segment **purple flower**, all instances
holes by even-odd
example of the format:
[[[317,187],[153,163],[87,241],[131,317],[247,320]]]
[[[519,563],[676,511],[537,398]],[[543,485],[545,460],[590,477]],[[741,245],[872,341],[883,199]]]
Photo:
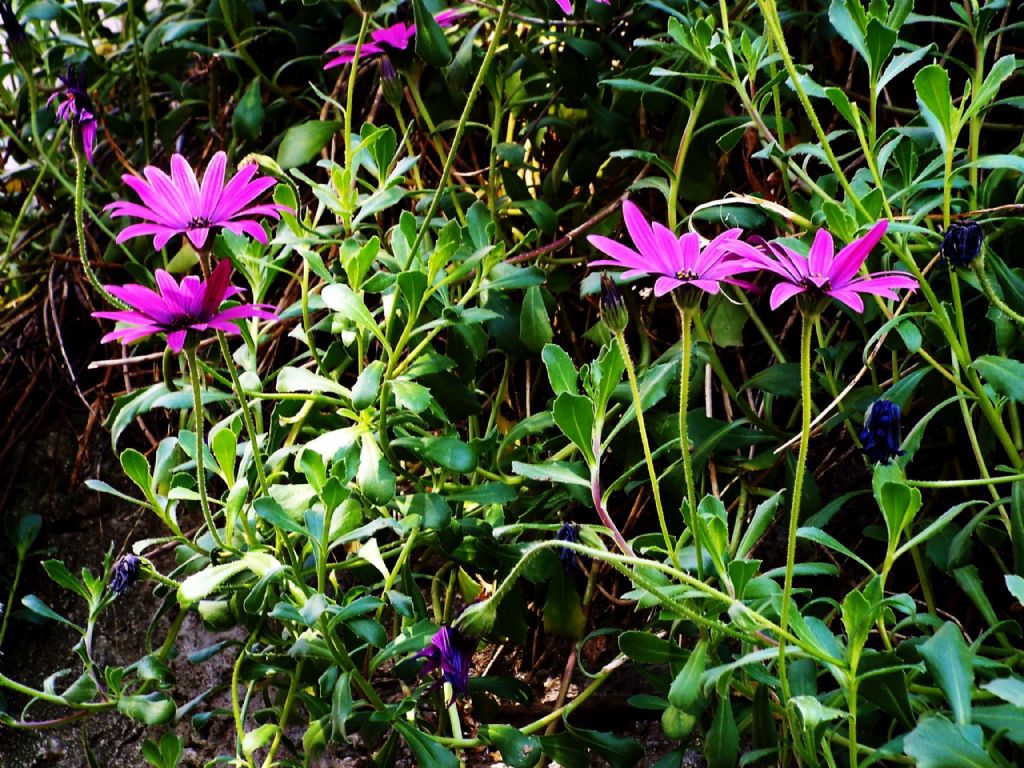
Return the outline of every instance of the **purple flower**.
[[[836,254],[832,235],[825,229],[818,230],[808,257],[777,243],[766,243],[770,255],[758,252],[754,257],[761,267],[782,277],[782,281],[775,286],[770,296],[770,307],[775,309],[793,296],[803,293],[834,298],[859,313],[865,308],[860,293],[877,295],[896,300],[895,289],[916,289],[919,285],[915,278],[903,272],[889,271],[860,276],[858,272],[873,246],[877,244],[886,230],[888,222],[882,219],[864,237],[855,240]]]
[[[573,7],[572,0],[555,0],[556,3],[563,12],[568,15],[571,15],[573,11]],[[595,1],[606,5],[610,5],[610,0],[597,0]]]
[[[416,658],[423,658],[427,660],[422,669],[422,674],[429,675],[437,669],[441,669],[443,681],[451,684],[454,691],[463,696],[468,692],[468,678],[474,647],[455,629],[443,625],[424,649],[417,654]]]
[[[142,285],[106,286],[110,293],[134,309],[126,310],[93,312],[94,317],[113,320],[129,324],[104,335],[102,342],[118,339],[125,344],[159,333],[166,333],[169,348],[176,354],[183,349],[190,333],[196,334],[213,329],[236,335],[240,331],[234,321],[245,318],[260,317],[267,319],[278,319],[273,306],[265,304],[245,304],[221,310],[222,301],[242,290],[230,284],[232,270],[229,260],[219,262],[206,282],[192,275],[183,278],[180,286],[170,274],[163,270],[156,270],[156,280],[160,294]]]
[[[201,187],[189,163],[178,153],[171,158],[171,176],[153,166],[147,166],[143,171],[148,182],[128,173],[121,178],[141,197],[142,205],[121,200],[104,206],[114,216],[131,216],[142,219],[144,223],[132,224],[121,231],[117,238],[118,243],[137,236],[154,235],[154,248],[160,249],[176,234],[186,234],[196,248],[203,248],[211,228],[221,227],[237,234],[249,234],[261,243],[267,244],[267,236],[260,223],[251,217],[263,215],[278,219],[282,210],[290,210],[285,206],[273,203],[250,206],[253,200],[277,183],[272,177],[253,178],[258,168],[255,164],[246,165],[225,184],[226,154],[222,151],[215,154],[204,173]]]
[[[88,162],[92,163],[93,148],[97,129],[96,111],[86,89],[83,69],[74,67],[69,65],[66,75],[58,76],[64,85],[63,90],[55,91],[47,101],[48,106],[55,99],[62,97],[56,109],[58,119],[68,122],[78,129],[84,153]]]
[[[114,593],[119,596],[123,594],[134,584],[137,579],[141,562],[139,558],[132,554],[126,554],[119,558],[114,567],[111,578],[111,587]]]
[[[710,294],[718,294],[722,282],[751,287],[747,282],[736,279],[737,274],[758,270],[760,266],[743,257],[757,257],[757,250],[740,240],[741,229],[731,229],[721,234],[702,248],[700,236],[690,232],[677,238],[665,225],[655,222],[652,227],[634,203],[627,201],[622,205],[625,224],[635,246],[635,250],[606,237],[597,235],[588,236],[588,242],[611,258],[591,262],[591,266],[609,266],[627,268],[622,277],[647,276],[658,276],[654,287],[655,295],[661,296],[679,287],[691,285]]]
[[[859,435],[863,445],[862,452],[872,464],[879,462],[888,465],[893,458],[904,455],[904,451],[900,449],[901,441],[900,429],[901,409],[897,403],[884,399],[878,399],[867,411],[864,428]]]
[[[407,49],[416,32],[415,24],[399,23],[370,32],[370,40],[364,41],[360,51],[360,60],[370,58],[391,51],[403,51]],[[352,43],[341,43],[329,48],[327,53],[341,53],[324,65],[324,70],[353,62],[356,45]],[[450,27],[463,13],[456,11],[447,10],[435,15],[435,21],[442,27]]]

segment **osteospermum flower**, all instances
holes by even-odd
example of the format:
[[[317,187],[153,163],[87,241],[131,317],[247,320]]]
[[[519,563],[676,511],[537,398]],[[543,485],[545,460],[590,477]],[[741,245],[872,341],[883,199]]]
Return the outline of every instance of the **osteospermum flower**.
[[[836,254],[832,235],[825,229],[818,230],[808,257],[778,243],[766,243],[769,254],[759,252],[753,257],[761,267],[782,277],[782,281],[773,288],[770,299],[770,308],[775,309],[793,296],[803,293],[834,298],[859,313],[865,308],[860,294],[872,294],[896,300],[895,289],[916,289],[919,285],[915,278],[903,272],[887,271],[861,276],[857,273],[874,245],[878,244],[889,223],[882,219],[866,235],[852,242]]]
[[[56,99],[60,98],[56,111],[58,119],[69,123],[78,130],[83,150],[87,161],[91,164],[97,127],[96,110],[87,92],[83,70],[69,65],[66,75],[58,76],[64,85],[63,89],[54,92],[47,101],[48,105]]]
[[[742,229],[729,229],[701,248],[701,237],[693,232],[677,237],[665,226],[657,222],[651,225],[633,202],[626,201],[623,206],[625,224],[635,246],[635,250],[607,237],[596,235],[588,236],[588,242],[611,258],[592,261],[591,266],[609,266],[627,268],[624,277],[658,276],[654,286],[655,295],[661,296],[679,287],[691,285],[710,294],[718,294],[722,282],[746,286],[750,285],[737,279],[735,275],[756,270],[760,267],[743,257],[749,255],[756,256],[757,252],[753,247],[739,240]]]
[[[403,51],[407,49],[411,40],[415,37],[416,28],[414,24],[399,22],[388,27],[371,31],[369,40],[365,40],[360,50],[360,60],[370,58],[392,51]],[[343,43],[330,47],[327,52],[341,54],[324,65],[324,70],[353,62],[356,47],[355,43]],[[435,21],[442,27],[452,26],[461,13],[457,11],[446,10],[435,15]]]
[[[438,669],[441,670],[443,681],[451,684],[454,691],[463,696],[468,692],[468,680],[473,648],[472,644],[468,641],[454,628],[442,626],[424,649],[417,654],[415,658],[426,658],[427,660],[421,671],[426,676]]]
[[[225,184],[226,154],[222,151],[215,154],[204,173],[201,187],[189,163],[179,154],[172,155],[170,176],[154,166],[148,166],[143,170],[146,180],[130,174],[123,175],[123,181],[137,193],[143,204],[120,200],[106,206],[113,216],[130,216],[143,219],[143,223],[133,224],[121,231],[116,238],[118,243],[137,236],[154,235],[154,248],[160,249],[176,234],[185,234],[196,248],[203,248],[211,228],[220,227],[236,234],[248,234],[265,245],[268,238],[260,223],[251,217],[268,216],[278,220],[281,211],[291,210],[278,203],[251,205],[252,201],[276,184],[275,179],[268,177],[253,178],[257,170],[256,164],[246,165]]]
[[[572,0],[555,0],[556,3],[563,12],[568,15],[572,14],[573,10],[573,5]],[[595,1],[606,5],[610,5],[610,0],[597,0]]]
[[[161,333],[166,333],[169,348],[176,353],[181,352],[187,342],[189,334],[198,334],[212,329],[235,335],[240,331],[235,321],[246,318],[278,319],[273,306],[265,304],[244,304],[221,310],[221,305],[226,299],[242,290],[230,284],[232,269],[229,261],[219,261],[207,282],[193,276],[186,276],[179,285],[171,275],[162,269],[155,272],[159,293],[141,285],[105,286],[109,292],[133,309],[127,310],[93,312],[94,317],[113,320],[127,324],[105,335],[101,341],[119,340],[124,344]]]
[[[900,425],[901,411],[899,405],[886,399],[879,399],[868,410],[865,420],[865,425],[859,436],[863,446],[862,451],[871,463],[880,462],[887,465],[895,457],[903,455],[904,451],[900,449],[901,442]]]

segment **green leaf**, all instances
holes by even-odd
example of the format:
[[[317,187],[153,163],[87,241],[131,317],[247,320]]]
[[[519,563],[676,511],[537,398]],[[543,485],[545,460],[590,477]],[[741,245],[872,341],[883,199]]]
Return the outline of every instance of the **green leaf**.
[[[550,384],[556,396],[564,392],[574,394],[578,393],[577,371],[569,355],[559,346],[552,344],[546,344],[542,351],[542,359],[545,365]]]
[[[874,569],[865,561],[829,534],[817,528],[809,527],[800,527],[797,532],[798,537],[814,542],[840,553],[863,566],[870,573],[874,573]]]
[[[932,637],[917,647],[931,676],[942,690],[949,704],[957,724],[964,725],[971,721],[971,693],[974,683],[973,652],[967,645],[959,628],[951,622],[946,622]]]
[[[524,735],[519,729],[506,725],[484,725],[479,728],[478,735],[482,740],[494,746],[500,751],[503,762],[512,768],[531,768],[538,763],[543,754],[540,741],[537,737]]]
[[[950,93],[950,83],[948,74],[942,66],[932,64],[921,69],[913,79],[918,103],[921,108],[924,119],[936,137],[943,153],[947,152],[954,140],[954,110]]]
[[[1003,577],[1007,588],[1013,596],[1024,606],[1024,578],[1013,574],[1008,574]]]
[[[857,21],[853,16],[846,0],[836,0],[829,5],[829,20],[836,31],[846,42],[852,46],[865,61],[870,62],[870,58],[864,33]],[[859,4],[860,0],[853,0]]]
[[[285,170],[300,166],[312,160],[320,151],[343,127],[343,123],[339,121],[324,121],[314,120],[294,125],[285,132],[279,147],[276,160],[279,166]]]
[[[277,731],[278,727],[275,723],[267,723],[245,734],[242,743],[242,749],[244,754],[250,757],[257,750],[267,744]]]
[[[541,289],[537,286],[532,286],[526,290],[520,317],[520,338],[524,346],[532,352],[540,352],[551,341],[553,334],[550,319],[545,306]]]
[[[384,361],[376,360],[367,365],[359,375],[351,391],[353,409],[362,410],[372,405],[376,401],[385,367]]]
[[[420,768],[459,768],[460,762],[451,751],[445,748],[410,724],[401,719],[396,719],[393,723],[394,728],[398,731],[408,744]]]
[[[42,563],[43,568],[53,581],[65,588],[75,592],[87,600],[90,599],[90,592],[81,581],[72,574],[62,561],[56,560],[47,560]]]
[[[922,504],[921,494],[918,489],[909,487],[903,481],[881,483],[879,488],[875,488],[875,497],[883,514],[888,533],[890,546],[894,551],[899,543],[903,530],[911,524]],[[882,477],[881,473],[876,473],[875,477]]]
[[[160,693],[153,693],[147,695],[123,696],[118,699],[117,704],[118,711],[137,721],[149,726],[162,725],[172,721],[176,712],[175,704],[169,697]]]
[[[994,679],[979,687],[988,691],[1003,700],[1019,708],[1024,712],[1024,679],[1014,676]],[[976,717],[977,712],[975,712],[975,721]]]
[[[82,630],[74,623],[57,613],[33,593],[22,598],[22,605],[32,612],[38,615],[57,622],[64,624],[81,632]]]
[[[704,754],[710,768],[732,768],[736,766],[739,753],[739,738],[736,724],[730,700],[727,694],[720,695],[714,718],[704,746]]]
[[[580,597],[571,581],[561,573],[549,581],[547,598],[543,608],[543,621],[544,631],[551,635],[572,639],[580,639],[585,632],[586,617],[582,609]]]
[[[982,726],[996,733],[1002,732],[1005,737],[1019,745],[1024,745],[1024,708],[1014,705],[1004,704],[975,708],[972,715],[974,723]]]
[[[904,738],[904,752],[916,761],[917,768],[997,768],[997,764],[991,759],[982,747],[982,732],[979,726],[957,725],[940,716],[934,716],[926,719]]]
[[[471,447],[463,441],[456,438],[445,437],[443,438],[428,438],[424,440],[423,456],[429,461],[453,472],[466,473],[471,472],[477,467],[477,456]]]
[[[120,461],[125,473],[143,492],[148,498],[152,492],[152,479],[149,463],[145,456],[135,449],[129,448],[121,453]]]
[[[264,119],[264,112],[261,98],[259,78],[254,78],[239,101],[232,117],[232,127],[236,135],[249,140],[254,140],[258,138],[262,130]]]
[[[592,444],[594,425],[593,407],[590,400],[586,397],[565,392],[561,394],[556,398],[552,412],[553,419],[562,432],[578,447],[590,466],[594,465],[595,459]]]
[[[578,739],[581,743],[604,759],[613,768],[632,768],[638,764],[644,753],[642,748],[636,739],[593,730],[576,728],[563,720],[563,724],[567,733]],[[588,763],[593,766],[593,760]]]
[[[700,692],[700,681],[706,667],[706,652],[707,644],[706,640],[700,640],[692,651],[686,663],[671,684],[668,696],[670,703],[678,709],[684,710],[690,707],[696,700]]]
[[[445,67],[452,61],[452,52],[442,29],[433,16],[425,6],[423,0],[413,0],[413,5],[415,25],[415,52],[428,64],[435,67]]]
[[[996,355],[987,355],[976,358],[974,362],[975,369],[979,372],[998,394],[1017,402],[1024,402],[1024,363]]]
[[[657,664],[680,663],[689,658],[687,651],[676,644],[664,639],[642,631],[632,630],[621,633],[618,640],[619,649],[627,656],[635,662],[645,664]]]
[[[547,482],[557,482],[572,485],[578,485],[589,489],[591,484],[589,479],[582,477],[567,465],[559,462],[551,462],[539,464],[528,464],[513,460],[512,465],[513,473],[530,479]]]
[[[886,24],[872,17],[867,23],[867,44],[868,54],[867,59],[873,78],[877,78],[882,66],[888,58],[898,38],[897,32]]]
[[[1015,56],[1011,54],[1003,57],[995,62],[976,92],[973,96],[965,115],[966,120],[980,111],[995,98],[1003,82],[1014,73],[1016,66]]]
[[[281,568],[281,564],[271,555],[265,552],[249,551],[240,560],[209,567],[188,577],[179,587],[178,600],[180,604],[187,605],[205,598],[229,579],[242,572],[248,570],[261,577],[273,570]]]
[[[347,284],[333,284],[323,288],[321,295],[328,308],[336,312],[342,317],[376,336],[380,341],[386,345],[386,341],[377,323],[361,299]]]

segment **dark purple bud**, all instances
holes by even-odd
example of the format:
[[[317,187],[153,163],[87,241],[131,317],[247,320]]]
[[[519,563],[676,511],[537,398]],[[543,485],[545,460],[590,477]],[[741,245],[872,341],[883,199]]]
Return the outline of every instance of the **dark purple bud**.
[[[980,253],[984,238],[984,232],[978,223],[969,219],[964,219],[952,223],[947,229],[944,235],[941,248],[942,255],[949,265],[956,267],[968,266]]]
[[[380,58],[379,70],[384,97],[393,108],[397,109],[403,98],[404,92],[404,88],[395,68],[388,56],[385,55]]]
[[[571,578],[583,574],[583,569],[577,552],[569,548],[561,547],[558,551],[564,573]],[[579,525],[568,521],[563,523],[556,534],[556,540],[571,543],[579,543]]]
[[[899,448],[902,442],[900,424],[901,413],[900,407],[891,400],[879,399],[867,411],[864,427],[859,436],[863,444],[862,451],[871,463],[880,462],[887,465],[894,458],[905,453]]]
[[[16,61],[24,63],[31,58],[32,51],[25,28],[18,19],[10,3],[0,0],[0,23],[3,27],[6,35],[8,49],[12,57]]]
[[[79,142],[88,162],[92,163],[92,155],[97,127],[96,110],[87,91],[83,68],[69,65],[65,76],[59,76],[64,85],[64,89],[53,93],[47,103],[60,98],[56,111],[57,117],[61,120],[68,122],[78,129],[74,139]]]
[[[606,275],[602,275],[601,282],[602,288],[600,302],[601,319],[612,333],[621,333],[628,323],[628,313],[622,296],[617,285]]]
[[[416,658],[423,658],[427,660],[422,669],[422,674],[428,675],[440,668],[443,681],[449,683],[457,694],[461,696],[468,692],[468,680],[474,646],[462,636],[458,630],[443,625],[424,649],[417,654]]]
[[[124,594],[137,580],[141,562],[139,558],[131,554],[126,554],[119,558],[114,566],[111,578],[111,587],[114,593],[119,596]]]

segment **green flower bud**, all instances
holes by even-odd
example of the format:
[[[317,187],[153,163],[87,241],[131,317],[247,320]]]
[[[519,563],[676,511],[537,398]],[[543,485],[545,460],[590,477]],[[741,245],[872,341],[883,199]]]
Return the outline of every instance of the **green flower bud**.
[[[492,629],[496,619],[497,605],[493,598],[469,605],[456,620],[453,625],[461,634],[469,638],[477,638],[489,633]]]
[[[600,302],[600,313],[602,321],[613,334],[621,333],[625,328],[628,322],[628,312],[621,293],[616,285],[607,275],[603,275],[601,280],[602,288]]]

